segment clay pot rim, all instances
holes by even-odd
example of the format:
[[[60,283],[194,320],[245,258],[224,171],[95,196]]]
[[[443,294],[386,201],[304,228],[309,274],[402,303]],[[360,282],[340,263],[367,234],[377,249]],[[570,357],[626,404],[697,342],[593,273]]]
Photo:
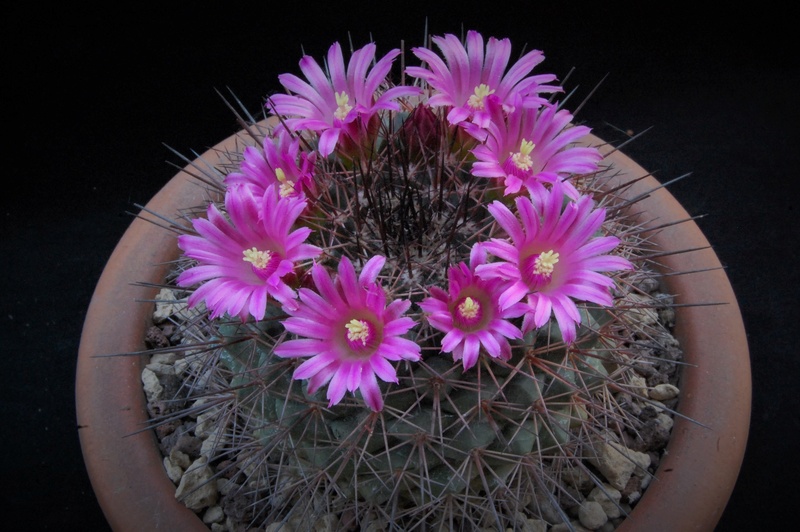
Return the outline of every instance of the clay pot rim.
[[[677,200],[638,164],[594,135],[588,135],[585,142],[599,147],[620,173],[619,179],[642,178],[628,188],[629,196],[648,195],[637,206],[654,227],[673,221],[684,221],[652,232],[651,239],[666,249],[682,248],[698,250],[660,258],[664,272],[699,272],[666,277],[664,281],[667,292],[676,295],[676,304],[717,303],[721,304],[677,307],[675,333],[684,351],[687,366],[681,379],[681,400],[673,429],[666,453],[649,488],[619,530],[713,530],[721,516],[738,476],[748,436],[751,405],[751,383],[749,351],[739,307],[726,273],[701,230]],[[86,467],[100,506],[113,530],[209,530],[197,516],[174,498],[174,486],[165,473],[153,430],[145,430],[148,417],[140,378],[144,357],[109,357],[103,355],[144,350],[144,332],[151,319],[152,306],[140,302],[153,300],[158,290],[141,283],[161,283],[178,252],[174,234],[140,217],[132,222],[112,254],[100,278],[88,309],[81,337],[76,374],[76,407],[80,440]],[[146,206],[143,212],[172,213],[202,204],[206,189],[184,169],[165,185]],[[225,153],[250,142],[246,133],[240,130],[200,156],[211,165],[223,162]],[[119,301],[130,301],[128,308],[119,308]]]

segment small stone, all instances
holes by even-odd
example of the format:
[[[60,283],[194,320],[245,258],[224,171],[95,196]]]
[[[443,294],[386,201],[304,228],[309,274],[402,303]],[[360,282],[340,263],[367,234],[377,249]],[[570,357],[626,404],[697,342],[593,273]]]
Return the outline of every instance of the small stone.
[[[292,524],[288,523],[276,522],[278,523],[271,523],[265,528],[265,532],[293,532],[296,530]]]
[[[338,519],[335,514],[326,514],[316,520],[312,529],[313,532],[333,532],[337,530]]]
[[[155,372],[147,368],[143,368],[141,378],[143,386],[143,389],[146,395],[148,401],[152,402],[159,401],[162,397],[163,393],[163,389]]]
[[[652,388],[649,393],[651,398],[658,401],[663,401],[675,398],[679,395],[679,389],[675,386],[671,384],[666,383],[664,384],[660,384]]]
[[[582,469],[572,468],[563,472],[561,477],[563,481],[579,490],[584,490],[593,485],[593,480],[589,474],[589,473]]]
[[[183,469],[179,466],[175,464],[169,457],[164,457],[163,462],[164,467],[167,475],[173,483],[178,484],[183,474]]]
[[[646,469],[650,464],[650,457],[646,454],[627,448],[619,443],[598,441],[590,448],[586,450],[584,455],[593,466],[597,467],[611,485],[618,489],[623,489],[636,469]]]
[[[145,333],[145,344],[151,348],[164,348],[169,347],[170,343],[169,339],[158,326],[150,326]]]
[[[195,436],[202,438],[209,438],[214,431],[219,427],[219,415],[220,409],[217,407],[213,407],[199,414],[197,418],[197,424],[195,428]]]
[[[585,501],[580,507],[578,516],[581,524],[585,527],[591,530],[596,530],[607,522],[608,518],[600,503],[593,501]]]
[[[207,456],[211,459],[215,454],[218,448],[230,440],[225,434],[225,427],[217,427],[211,431],[203,441],[201,447],[200,454]]]
[[[171,421],[169,422],[161,423],[155,427],[156,436],[160,440],[162,440],[173,434],[179,425],[179,421]]]
[[[508,528],[507,531],[532,532],[547,532],[547,524],[545,521],[538,519],[532,519],[528,518],[517,522],[517,526],[514,528]]]
[[[640,330],[644,330],[658,323],[658,310],[652,307],[653,303],[652,298],[634,293],[628,293],[625,297],[630,303],[630,307],[626,310],[631,316],[631,321],[634,327]]]
[[[669,328],[674,327],[675,323],[675,312],[674,308],[669,307],[667,308],[659,309],[658,312],[659,320],[663,323],[665,327]]]
[[[176,448],[173,448],[170,452],[169,457],[172,463],[179,467],[183,469],[187,469],[191,465],[192,461],[190,457],[186,453],[182,452]]]
[[[634,373],[630,379],[630,386],[631,392],[636,394],[637,396],[647,398],[648,396],[648,390],[647,385],[646,378]]]
[[[642,291],[649,294],[654,292],[659,289],[659,282],[657,278],[653,276],[644,276],[641,280],[637,282],[637,287]]]
[[[156,352],[151,357],[150,363],[157,364],[170,365],[174,366],[176,360],[178,356],[177,353],[171,352],[163,353],[165,352]]]
[[[641,497],[642,489],[642,478],[634,475],[635,476],[631,476],[625,487],[621,491],[621,501],[627,502],[629,504],[633,504]]]
[[[659,413],[656,419],[659,425],[666,430],[669,431],[671,430],[674,424],[674,420],[672,416],[664,413]]]
[[[200,451],[202,443],[201,439],[184,432],[176,441],[174,449],[184,453],[191,457],[196,457],[200,456]]]
[[[218,505],[214,505],[207,509],[203,516],[203,522],[207,524],[217,523],[221,523],[225,517],[223,509]]]
[[[153,321],[156,323],[162,323],[174,315],[179,313],[184,310],[187,306],[186,302],[182,300],[178,300],[175,296],[175,292],[171,289],[163,288],[159,293],[156,300],[155,310],[153,316]]]
[[[174,365],[170,364],[164,364],[159,362],[155,362],[151,361],[150,363],[146,365],[146,368],[154,372],[158,376],[166,376],[164,375],[174,376],[175,372]]]
[[[615,518],[621,516],[621,511],[619,507],[619,503],[621,499],[621,491],[609,485],[603,485],[594,488],[587,497],[587,501],[593,501],[599,503],[608,518]]]
[[[222,496],[226,496],[233,492],[233,490],[240,488],[240,485],[233,481],[229,479],[225,478],[217,478],[217,488],[219,492]]]
[[[216,504],[218,499],[218,493],[215,482],[213,480],[214,475],[212,470],[208,465],[206,457],[201,457],[194,462],[185,472],[175,493],[175,497],[192,510],[199,511],[209,506]]]
[[[558,522],[561,518],[553,502],[548,495],[537,490],[534,495],[534,499],[528,506],[529,510],[536,515],[540,515],[544,519],[553,523]]]

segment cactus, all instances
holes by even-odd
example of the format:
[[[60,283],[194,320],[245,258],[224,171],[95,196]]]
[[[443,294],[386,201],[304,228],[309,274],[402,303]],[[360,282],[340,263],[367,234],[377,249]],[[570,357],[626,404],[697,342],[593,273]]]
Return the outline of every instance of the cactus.
[[[324,126],[315,115],[327,93],[319,87],[326,75],[309,57],[300,62],[312,85],[290,75],[280,77],[290,94],[270,96],[265,106],[273,121],[258,121],[245,112],[237,114],[249,135],[247,148],[226,154],[227,164],[197,169],[211,196],[206,217],[193,211],[180,226],[182,255],[167,285],[190,305],[168,319],[180,329],[180,351],[186,353],[183,386],[154,412],[156,427],[190,413],[208,435],[203,462],[214,464],[219,478],[229,479],[246,505],[239,513],[246,526],[284,525],[286,530],[336,525],[336,529],[448,530],[523,529],[529,521],[572,523],[589,484],[610,498],[620,480],[604,477],[602,450],[610,444],[648,460],[631,459],[645,478],[650,449],[635,445],[648,421],[669,407],[649,399],[641,375],[661,363],[674,375],[676,362],[660,355],[678,347],[656,312],[669,313],[669,297],[659,293],[650,255],[656,255],[630,207],[607,182],[614,174],[596,148],[578,144],[590,129],[573,124],[573,116],[543,94],[560,92],[549,75],[475,83],[459,108],[458,87],[432,49],[416,48],[413,53],[431,67],[408,67],[418,85],[393,85],[388,74],[396,50],[365,70],[375,46],[353,52],[354,78],[345,80],[340,48],[332,46],[328,59],[334,121]],[[239,264],[212,261],[221,234],[232,239],[253,283],[223,277]],[[447,35],[436,40],[451,68],[460,44]],[[533,51],[519,60],[517,72],[532,69],[543,57]],[[232,232],[259,234],[259,224],[271,226],[258,245]],[[484,50],[482,36],[469,31],[466,51]],[[501,151],[514,133],[523,135],[516,152]],[[348,355],[333,364],[313,361],[334,352]],[[507,41],[490,39],[486,49],[502,50]],[[173,344],[153,352],[176,352]],[[571,286],[559,293],[552,283]]]

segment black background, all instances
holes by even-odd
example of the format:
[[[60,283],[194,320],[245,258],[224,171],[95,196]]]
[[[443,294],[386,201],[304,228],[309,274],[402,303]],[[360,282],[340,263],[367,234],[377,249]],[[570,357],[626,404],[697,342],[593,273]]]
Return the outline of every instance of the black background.
[[[277,74],[298,71],[297,64],[303,50],[320,60],[332,41],[352,39],[355,48],[375,39],[380,56],[404,40],[407,47],[422,44],[426,21],[432,34],[477,29],[487,36],[510,37],[517,52],[524,46],[543,50],[547,60],[536,70],[564,77],[574,67],[566,86],[577,90],[572,110],[604,76],[608,77],[577,115],[603,136],[616,136],[614,128],[646,133],[625,151],[662,181],[692,173],[669,188],[692,215],[707,215],[698,221],[725,266],[741,306],[752,358],[753,400],[751,431],[739,480],[717,530],[763,530],[784,519],[796,505],[798,354],[790,339],[797,331],[798,279],[798,211],[794,197],[798,178],[798,61],[789,51],[793,35],[788,13],[726,7],[718,11],[662,3],[592,3],[591,7],[557,6],[558,2],[498,2],[364,3],[341,1],[317,5],[220,2],[201,8],[191,2],[180,8],[112,3],[89,8],[77,3],[55,8],[11,6],[2,16],[3,157],[0,202],[0,331],[2,438],[0,477],[2,520],[24,530],[107,530],[84,469],[75,422],[74,389],[76,356],[85,312],[102,268],[132,218],[135,203],[145,203],[176,171],[168,162],[179,162],[165,144],[183,153],[201,152],[235,132],[237,125],[216,91],[230,89],[256,113],[268,92],[280,90]]]

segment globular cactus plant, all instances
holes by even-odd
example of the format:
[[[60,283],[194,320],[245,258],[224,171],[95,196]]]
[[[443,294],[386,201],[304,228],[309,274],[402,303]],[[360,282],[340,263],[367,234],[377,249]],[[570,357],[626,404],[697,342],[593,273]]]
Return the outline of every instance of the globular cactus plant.
[[[355,51],[346,69],[340,45],[331,46],[324,69],[308,56],[299,63],[307,81],[289,73],[279,78],[288,92],[267,97],[268,121],[239,116],[252,141],[241,150],[225,154],[230,164],[197,170],[212,197],[205,214],[189,214],[177,242],[183,252],[170,286],[196,311],[194,318],[171,319],[181,327],[187,378],[177,396],[192,403],[159,413],[156,425],[190,412],[211,436],[202,461],[215,464],[218,478],[230,479],[249,503],[239,511],[247,525],[306,529],[319,522],[336,529],[457,530],[525,528],[532,521],[569,523],[582,499],[577,487],[588,482],[611,499],[617,479],[606,478],[601,461],[604,445],[631,452],[627,460],[644,472],[651,458],[630,448],[644,425],[641,368],[655,365],[659,352],[676,346],[655,311],[669,309],[668,297],[654,295],[658,280],[647,259],[653,251],[630,207],[607,182],[613,174],[597,149],[584,142],[589,131],[558,103],[555,76],[529,74],[544,58],[538,50],[522,56],[506,73],[511,43],[469,32],[463,45],[453,34],[433,38],[442,56],[425,47],[411,50],[423,63],[403,72],[416,83],[396,86],[390,75],[397,49],[375,62],[374,43]]]

